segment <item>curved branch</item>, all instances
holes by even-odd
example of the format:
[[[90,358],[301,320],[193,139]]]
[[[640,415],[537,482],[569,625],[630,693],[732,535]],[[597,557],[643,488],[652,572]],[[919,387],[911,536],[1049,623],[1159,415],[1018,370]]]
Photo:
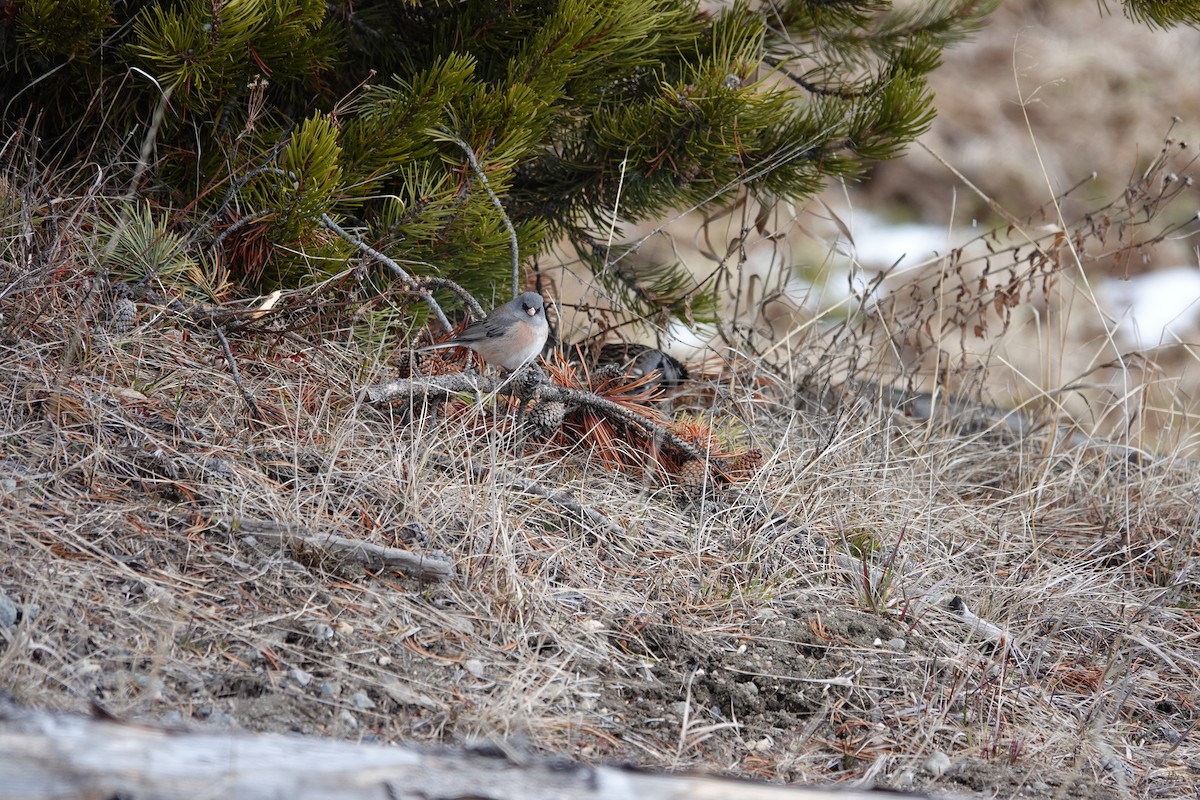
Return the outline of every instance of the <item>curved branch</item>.
[[[641,430],[675,449],[688,460],[705,461],[711,460],[707,453],[661,424],[586,390],[567,388],[550,384],[539,385],[531,394],[518,382],[507,378],[498,380],[485,376],[457,373],[446,375],[403,379],[366,387],[363,391],[364,399],[373,404],[385,404],[401,398],[441,401],[448,400],[461,393],[477,393],[521,397],[547,402],[552,401],[585,406],[610,418],[616,418]]]
[[[438,128],[438,133],[459,146],[465,152],[474,171],[490,198],[493,204],[499,212],[510,238],[512,267],[512,285],[513,299],[519,295],[519,247],[515,229],[498,197],[493,190],[472,149],[467,143],[448,130]]]

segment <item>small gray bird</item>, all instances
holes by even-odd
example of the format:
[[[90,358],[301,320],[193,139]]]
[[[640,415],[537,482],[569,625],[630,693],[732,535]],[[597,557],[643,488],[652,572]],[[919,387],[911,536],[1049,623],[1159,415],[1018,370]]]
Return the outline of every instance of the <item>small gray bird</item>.
[[[548,336],[549,328],[545,315],[543,298],[535,292],[526,292],[515,299],[492,310],[484,320],[473,323],[454,339],[421,348],[417,352],[454,347],[464,347],[475,351],[484,361],[511,371],[515,370],[537,358],[544,346]]]

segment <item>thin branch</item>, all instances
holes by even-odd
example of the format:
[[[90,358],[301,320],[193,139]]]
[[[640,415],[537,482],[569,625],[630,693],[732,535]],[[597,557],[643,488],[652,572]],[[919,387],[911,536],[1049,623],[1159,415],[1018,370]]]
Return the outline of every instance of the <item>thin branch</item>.
[[[515,299],[519,294],[519,246],[515,229],[502,204],[493,190],[472,149],[467,143],[446,129],[439,129],[439,133],[462,148],[466,154],[473,169],[490,198],[492,202],[499,212],[510,237],[512,269],[512,294]]]
[[[423,288],[432,289],[447,289],[451,291],[465,303],[468,309],[476,319],[482,319],[486,317],[486,313],[474,296],[463,287],[450,279],[438,277],[421,277],[417,279]]]
[[[334,552],[350,557],[371,567],[397,568],[421,580],[448,581],[455,577],[454,562],[448,555],[438,552],[423,555],[396,548],[387,547],[331,534],[314,533],[303,527],[271,521],[241,519],[234,523],[227,523],[230,530],[291,546],[300,543],[306,546]]]
[[[456,373],[449,375],[404,379],[366,387],[363,391],[366,400],[373,404],[385,404],[401,398],[441,401],[450,400],[460,393],[475,393],[518,396],[528,391],[509,379],[498,380],[485,376]],[[674,448],[688,460],[709,461],[708,455],[695,445],[683,439],[667,427],[586,390],[543,384],[536,388],[529,398],[543,402],[557,401],[569,405],[582,405],[610,418],[619,419]]]
[[[213,329],[222,346],[235,383],[239,390],[253,417],[261,422],[264,418],[253,395],[248,389],[243,382],[229,343],[220,325],[213,321]]]
[[[386,266],[414,292],[424,300],[446,332],[452,331],[453,327],[433,295],[395,261],[381,252],[368,245],[360,239],[344,229],[327,214],[323,213],[320,219],[321,225],[337,234],[366,254],[378,260]]]

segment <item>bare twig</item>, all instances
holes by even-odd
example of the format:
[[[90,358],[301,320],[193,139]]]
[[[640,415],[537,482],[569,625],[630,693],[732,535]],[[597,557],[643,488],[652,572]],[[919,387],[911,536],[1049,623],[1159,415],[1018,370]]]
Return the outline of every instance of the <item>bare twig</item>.
[[[464,150],[474,171],[490,198],[493,204],[499,212],[510,238],[512,267],[512,292],[514,299],[519,293],[519,246],[515,229],[502,204],[493,190],[472,149],[467,143],[448,130],[440,129],[441,134]]]
[[[366,254],[378,260],[382,263],[404,282],[407,287],[421,297],[428,306],[446,332],[453,331],[453,327],[436,300],[428,290],[422,286],[421,282],[414,278],[395,261],[381,252],[373,248],[340,226],[327,214],[321,214],[321,225],[337,234]]]
[[[434,553],[423,555],[396,548],[392,548],[330,534],[315,533],[299,526],[269,521],[241,519],[229,528],[263,539],[277,541],[287,546],[299,542],[307,546],[333,551],[350,557],[374,568],[386,567],[400,569],[416,578],[424,580],[449,581],[456,575],[453,561],[444,553]]]
[[[213,321],[213,330],[221,344],[232,374],[235,383],[253,417],[261,422],[264,418],[253,395],[245,385],[242,379],[228,340],[219,324]]]

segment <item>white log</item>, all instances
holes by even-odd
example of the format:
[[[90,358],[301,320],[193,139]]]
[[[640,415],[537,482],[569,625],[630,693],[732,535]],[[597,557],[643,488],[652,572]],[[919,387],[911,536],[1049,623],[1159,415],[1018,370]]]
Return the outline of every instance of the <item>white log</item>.
[[[146,800],[260,800],[360,800],[461,800],[466,797],[493,800],[795,800],[877,800],[881,794],[863,790],[835,791],[688,775],[653,774],[612,767],[595,767],[537,756],[516,759],[490,753],[374,745],[269,734],[199,732],[162,729],[103,718],[30,711],[0,700],[0,800],[53,800],[124,797]],[[888,793],[887,799],[924,796]]]

